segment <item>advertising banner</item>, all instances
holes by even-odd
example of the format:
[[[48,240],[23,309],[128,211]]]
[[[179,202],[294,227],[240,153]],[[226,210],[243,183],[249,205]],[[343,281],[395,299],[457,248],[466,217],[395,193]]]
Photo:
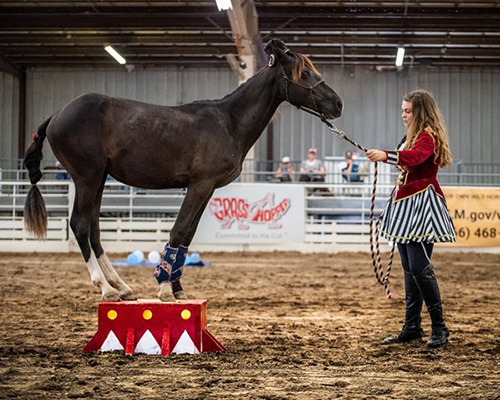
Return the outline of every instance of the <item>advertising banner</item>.
[[[446,246],[456,246],[461,247],[465,246],[476,247],[500,247],[500,188],[450,187],[445,187],[443,190],[445,194],[449,210],[454,223],[457,235],[457,242],[452,244],[446,244]]]
[[[234,183],[223,188],[217,189],[209,202],[201,220],[193,242],[208,244],[221,243],[244,244],[291,243],[304,242],[305,204],[304,186],[288,184],[252,184]]]

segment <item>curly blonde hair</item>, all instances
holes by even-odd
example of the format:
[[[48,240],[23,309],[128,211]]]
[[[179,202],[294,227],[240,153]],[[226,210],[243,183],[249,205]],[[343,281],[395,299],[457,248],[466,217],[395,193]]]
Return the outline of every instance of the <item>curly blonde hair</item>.
[[[434,98],[430,92],[423,90],[415,90],[405,95],[402,100],[412,103],[412,111],[413,117],[411,122],[407,129],[406,141],[405,148],[412,148],[421,132],[425,130],[433,134],[433,137],[436,142],[434,153],[434,160],[438,163],[441,168],[452,164],[452,155],[449,146],[449,140],[447,130],[445,126],[441,112]]]

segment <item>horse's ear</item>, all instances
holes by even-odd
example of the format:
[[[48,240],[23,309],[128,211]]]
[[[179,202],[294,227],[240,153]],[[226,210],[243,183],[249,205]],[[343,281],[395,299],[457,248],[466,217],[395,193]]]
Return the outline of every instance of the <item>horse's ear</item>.
[[[272,39],[265,45],[264,50],[269,56],[269,66],[273,66],[278,61],[286,55],[289,51],[285,44],[282,40],[278,39]]]

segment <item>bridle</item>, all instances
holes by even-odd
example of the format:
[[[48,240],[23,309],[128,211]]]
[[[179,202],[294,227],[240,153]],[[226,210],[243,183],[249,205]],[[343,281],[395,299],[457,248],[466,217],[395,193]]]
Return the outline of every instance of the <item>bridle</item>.
[[[318,82],[311,86],[307,86],[300,83],[294,81],[288,77],[282,65],[280,65],[281,70],[283,75],[283,78],[285,82],[285,93],[287,102],[302,110],[318,117],[323,120],[324,118],[323,114],[319,110],[314,95],[314,89],[321,84],[325,83],[325,80],[321,78]],[[303,106],[292,103],[289,98],[289,86],[290,84],[298,86],[308,91],[314,106],[314,110]]]

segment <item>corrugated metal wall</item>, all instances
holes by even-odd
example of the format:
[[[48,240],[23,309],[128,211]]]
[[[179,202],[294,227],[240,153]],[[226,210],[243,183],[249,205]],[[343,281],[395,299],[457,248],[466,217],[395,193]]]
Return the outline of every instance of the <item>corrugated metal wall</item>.
[[[400,118],[401,97],[407,92],[417,88],[427,89],[434,93],[441,107],[450,132],[452,150],[455,159],[467,162],[496,162],[500,148],[500,136],[497,131],[500,124],[500,70],[436,69],[381,73],[362,67],[343,69],[339,66],[322,66],[320,70],[329,85],[335,89],[343,99],[345,104],[344,115],[334,123],[366,147],[392,148],[405,131]],[[219,98],[233,90],[237,85],[237,80],[231,69],[205,68],[170,68],[159,70],[138,70],[133,72],[101,70],[29,70],[27,76],[27,143],[31,142],[31,133],[58,108],[79,95],[88,92],[96,92],[164,105],[176,105],[196,100]],[[346,149],[353,149],[350,145],[334,137],[318,119],[294,108],[288,104],[283,104],[279,115],[274,124],[274,160],[289,154],[296,161],[306,157],[307,149],[312,146],[318,147],[320,157],[342,155]],[[2,115],[0,140],[2,157],[17,157],[17,80],[5,74],[0,74],[0,83],[2,91]],[[256,157],[264,161],[266,153],[266,133],[256,145]],[[44,152],[46,163],[54,162],[48,147]]]
[[[345,106],[343,116],[334,122],[336,126],[343,130],[351,137],[367,148],[393,148],[404,134],[404,126],[400,118],[402,97],[405,93],[419,88],[431,91],[437,99],[449,130],[452,151],[455,159],[467,162],[497,162],[500,149],[500,70],[444,69],[381,73],[361,67],[343,70],[339,67],[324,67],[320,69],[326,81],[343,98]],[[338,140],[318,119],[292,107],[288,104],[284,104],[274,126],[274,159],[287,155],[294,160],[300,160],[306,158],[307,149],[312,146],[318,148],[320,157],[331,156],[341,156],[347,150],[357,150],[347,142]],[[265,155],[265,144],[261,139],[258,155]]]
[[[0,72],[0,159],[1,161],[0,166],[7,168],[11,167],[10,159],[17,157],[18,147],[18,118],[19,96],[19,80],[11,75]]]

